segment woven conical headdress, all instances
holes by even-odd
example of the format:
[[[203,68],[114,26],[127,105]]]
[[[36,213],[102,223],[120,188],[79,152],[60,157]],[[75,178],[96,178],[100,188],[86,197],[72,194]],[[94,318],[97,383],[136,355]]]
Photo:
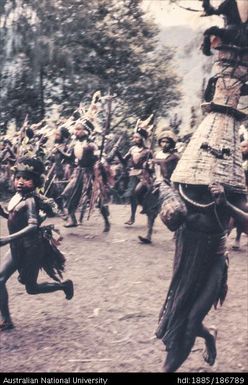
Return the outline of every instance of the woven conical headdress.
[[[241,109],[239,105],[240,100],[244,86],[248,80],[248,47],[238,47],[231,44],[225,44],[219,39],[218,45],[214,47],[218,52],[215,59],[214,69],[216,73],[216,82],[212,98],[207,103],[203,103],[202,107],[207,114],[193,135],[190,142],[184,152],[171,178],[172,182],[195,185],[208,185],[214,182],[218,182],[222,184],[231,191],[243,193],[247,191],[246,188],[244,171],[242,167],[242,158],[240,148],[239,130],[241,120],[247,119],[248,115],[246,111]],[[248,13],[248,1],[242,11]]]
[[[199,185],[208,185],[213,182],[218,182],[228,187],[233,191],[241,192],[245,192],[246,188],[244,175],[244,171],[242,167],[242,158],[240,149],[239,134],[240,123],[234,117],[220,113],[214,112],[210,112],[202,122],[193,135],[180,160],[171,178],[173,182],[186,184]]]

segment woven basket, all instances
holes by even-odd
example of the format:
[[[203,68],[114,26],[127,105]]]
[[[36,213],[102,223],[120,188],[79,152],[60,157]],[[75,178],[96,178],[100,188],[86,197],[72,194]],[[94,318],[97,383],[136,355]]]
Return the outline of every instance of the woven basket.
[[[167,226],[170,231],[176,231],[182,224],[185,220],[187,213],[187,208],[177,190],[173,187],[169,185],[164,182],[162,182],[159,189],[159,198],[161,206],[160,213],[160,217],[163,223]]]
[[[218,50],[216,57],[216,63],[220,62],[228,64],[235,64],[232,66],[237,67],[238,64],[239,65],[247,66],[248,62],[248,46],[246,47],[241,47],[229,45],[224,45],[222,44],[215,48]]]
[[[199,185],[208,185],[214,182],[219,182],[231,190],[237,192],[246,192],[245,178],[242,166],[242,158],[240,149],[239,132],[240,123],[232,116],[216,112],[210,112],[204,119],[193,135],[190,142],[186,148],[171,178],[173,182],[186,184]],[[222,157],[217,155],[224,149]]]
[[[241,92],[241,88],[248,80],[248,55],[238,51],[238,52],[230,50],[230,46],[225,50],[220,50],[216,56],[217,57],[213,68],[217,81],[215,87],[215,92],[212,101],[213,104],[216,105],[229,107],[226,112],[226,113],[230,114],[234,113],[237,119],[244,119],[247,117],[242,115],[242,111],[238,111],[238,106]],[[219,110],[211,109],[217,112]]]

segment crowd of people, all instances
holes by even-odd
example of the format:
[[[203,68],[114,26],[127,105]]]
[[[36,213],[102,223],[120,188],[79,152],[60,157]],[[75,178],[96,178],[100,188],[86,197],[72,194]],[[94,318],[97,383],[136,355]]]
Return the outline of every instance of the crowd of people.
[[[103,130],[98,134],[91,114],[83,114],[71,117],[52,130],[43,122],[30,126],[27,121],[10,141],[4,134],[1,139],[1,171],[8,185],[14,194],[6,208],[0,204],[0,215],[8,220],[9,235],[0,239],[0,245],[10,244],[10,249],[0,270],[0,309],[2,317],[1,332],[15,328],[9,309],[6,283],[15,271],[19,272],[18,281],[24,285],[28,294],[50,293],[59,290],[63,290],[68,301],[74,296],[73,280],[63,281],[65,258],[60,251],[54,236],[56,229],[52,226],[43,224],[46,217],[57,215],[67,228],[75,227],[91,214],[92,210],[98,208],[104,223],[103,232],[108,232],[112,229],[109,217],[109,202],[130,203],[130,216],[123,225],[130,226],[135,224],[137,206],[141,205],[141,213],[147,215],[147,234],[139,237],[140,243],[151,244],[154,221],[159,214],[165,225],[175,233],[176,248],[172,280],[167,297],[161,311],[159,324],[156,334],[165,343],[168,353],[164,368],[166,372],[175,371],[187,358],[197,336],[204,338],[206,345],[205,361],[213,365],[216,355],[215,338],[202,323],[203,319],[213,305],[223,302],[227,292],[227,275],[228,261],[225,243],[228,231],[230,216],[240,224],[239,231],[247,231],[247,215],[244,206],[246,200],[235,201],[235,194],[226,195],[224,189],[220,184],[214,183],[207,188],[201,185],[196,189],[183,184],[173,184],[170,180],[180,158],[177,148],[177,137],[170,127],[155,130],[152,114],[145,120],[138,119],[132,134],[131,145],[127,152],[123,152],[121,137],[108,144],[109,138]],[[37,284],[39,269],[43,268],[52,281]],[[242,145],[244,168],[247,164],[248,154],[247,137],[243,137]],[[100,135],[100,141],[95,138]]]
[[[59,290],[64,292],[68,301],[74,296],[74,288],[72,279],[63,281],[65,258],[58,248],[59,239],[54,237],[55,227],[43,223],[47,216],[59,215],[66,228],[75,227],[90,217],[92,210],[98,208],[104,223],[103,231],[107,233],[111,230],[109,202],[130,203],[130,216],[125,223],[126,227],[135,225],[137,206],[141,205],[141,213],[147,215],[147,234],[139,237],[140,243],[151,244],[154,221],[159,214],[163,222],[175,235],[175,251],[172,276],[168,291],[160,313],[156,336],[165,344],[167,352],[164,368],[164,372],[174,372],[182,365],[189,355],[197,337],[203,338],[206,346],[204,358],[209,365],[213,365],[217,354],[215,338],[202,322],[212,306],[224,303],[227,292],[228,267],[227,237],[234,222],[238,229],[236,249],[242,232],[248,233],[247,181],[248,177],[248,146],[247,129],[243,130],[238,147],[238,130],[241,120],[247,119],[247,114],[239,106],[240,97],[247,95],[247,4],[234,0],[225,0],[220,7],[214,9],[209,0],[204,0],[203,5],[205,16],[223,14],[226,19],[226,28],[210,27],[204,34],[203,53],[208,56],[212,54],[211,48],[220,51],[215,63],[216,75],[210,79],[202,106],[205,116],[182,154],[177,151],[177,137],[169,126],[156,131],[153,114],[145,120],[138,119],[133,130],[130,148],[124,152],[121,137],[110,139],[110,114],[105,117],[104,128],[97,127],[95,118],[101,99],[99,92],[95,93],[87,113],[81,105],[68,119],[59,122],[53,131],[45,121],[29,126],[27,118],[23,126],[11,137],[3,135],[0,143],[1,183],[12,190],[13,194],[7,208],[0,204],[0,215],[8,221],[9,236],[0,237],[0,246],[10,244],[10,250],[0,268],[0,309],[2,320],[0,327],[1,332],[15,328],[9,309],[6,281],[18,270],[18,279],[29,294],[51,293]],[[39,268],[43,268],[52,281],[43,283],[37,283]],[[104,101],[110,106],[110,95]]]
[[[109,202],[118,203],[130,203],[130,217],[124,224],[131,226],[135,221],[135,217],[138,204],[143,207],[142,212],[148,216],[148,232],[146,237],[139,237],[145,243],[151,243],[153,222],[158,213],[158,209],[156,192],[162,180],[170,181],[170,177],[179,159],[179,154],[176,147],[177,139],[170,126],[161,129],[155,134],[151,116],[145,120],[138,119],[130,138],[124,142],[125,148],[130,144],[130,149],[126,152],[122,146],[122,136],[112,134],[108,135],[95,124],[95,117],[88,113],[80,114],[74,113],[70,118],[52,128],[44,121],[31,125],[26,121],[21,129],[10,138],[8,134],[1,137],[0,149],[1,169],[1,185],[2,192],[13,192],[13,175],[12,170],[17,161],[24,157],[32,157],[40,159],[44,165],[44,170],[43,174],[44,182],[38,191],[48,199],[50,198],[55,201],[58,214],[65,222],[64,227],[75,227],[89,217],[93,209],[98,207],[104,223],[104,232],[110,231],[111,225],[109,219]],[[89,111],[95,103],[94,96]]]

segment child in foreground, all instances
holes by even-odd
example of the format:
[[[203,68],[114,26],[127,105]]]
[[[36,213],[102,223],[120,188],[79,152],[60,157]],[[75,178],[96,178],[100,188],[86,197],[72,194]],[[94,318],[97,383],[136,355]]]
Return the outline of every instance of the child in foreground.
[[[42,187],[42,175],[44,171],[44,167],[42,163],[39,159],[25,157],[18,160],[14,168],[14,185],[16,192],[9,203],[7,212],[0,204],[0,215],[6,218],[8,222],[9,236],[0,238],[0,246],[10,243],[10,250],[7,254],[0,268],[0,310],[2,318],[2,322],[0,325],[0,331],[8,330],[14,328],[9,310],[6,283],[15,271],[18,271],[19,275],[18,279],[25,287],[27,293],[32,294],[49,293],[61,290],[64,292],[67,300],[72,298],[74,293],[72,280],[67,280],[61,283],[62,273],[64,270],[65,258],[58,249],[55,241],[52,235],[53,226],[40,226],[45,217],[41,215],[41,211],[50,216],[54,215],[53,208],[46,199],[36,192],[36,188]],[[37,283],[38,274],[41,267],[53,280],[53,282]]]

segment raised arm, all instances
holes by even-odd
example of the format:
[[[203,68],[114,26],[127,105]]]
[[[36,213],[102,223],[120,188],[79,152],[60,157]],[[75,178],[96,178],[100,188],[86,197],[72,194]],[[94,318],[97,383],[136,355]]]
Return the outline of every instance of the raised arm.
[[[248,234],[248,212],[244,211],[244,210],[237,207],[227,201],[227,207],[231,216],[235,219],[235,221],[241,225],[244,233]],[[248,207],[247,208],[248,210]]]
[[[131,157],[131,154],[129,150],[125,156],[124,156],[121,154],[119,150],[117,150],[116,153],[116,155],[119,159],[121,163],[124,167],[126,167],[128,163],[128,161]]]
[[[243,202],[240,202],[240,207],[238,207],[227,200],[225,195],[224,188],[223,186],[217,183],[213,183],[213,184],[209,186],[210,191],[214,199],[217,206],[221,206],[228,210],[229,215],[234,218],[236,222],[240,224],[242,227],[243,233],[244,231],[247,235],[248,233],[248,207],[247,203]]]

